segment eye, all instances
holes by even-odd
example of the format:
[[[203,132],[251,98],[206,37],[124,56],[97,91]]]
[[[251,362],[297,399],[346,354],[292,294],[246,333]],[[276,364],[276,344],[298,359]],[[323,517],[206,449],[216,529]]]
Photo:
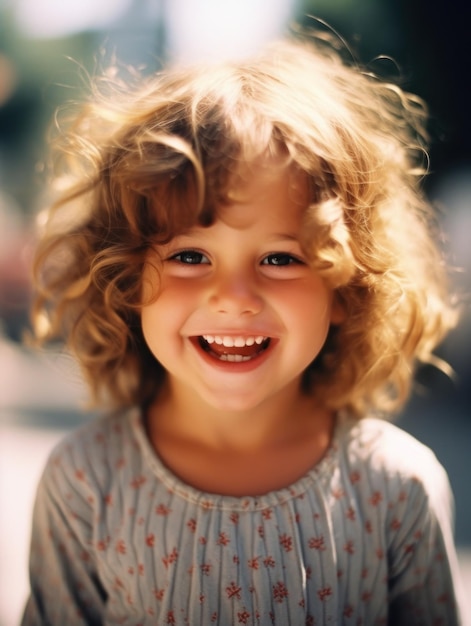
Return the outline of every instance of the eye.
[[[209,264],[209,259],[202,253],[195,250],[190,249],[181,251],[171,256],[168,260],[175,261],[178,263],[189,265]]]
[[[286,266],[294,264],[302,264],[301,260],[288,253],[275,253],[267,256],[262,260],[262,265],[279,266]]]

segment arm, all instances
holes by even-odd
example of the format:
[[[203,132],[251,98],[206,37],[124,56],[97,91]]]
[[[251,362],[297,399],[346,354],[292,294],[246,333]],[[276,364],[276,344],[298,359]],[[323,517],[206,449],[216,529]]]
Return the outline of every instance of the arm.
[[[394,507],[391,511],[388,523],[390,531],[389,553],[390,573],[389,581],[390,605],[390,624],[400,626],[424,624],[444,624],[451,626],[461,624],[459,605],[460,586],[458,566],[453,539],[453,499],[447,476],[441,465],[432,456],[426,466],[422,466],[422,478],[413,478],[409,485],[408,496],[402,506]]]
[[[31,590],[22,621],[22,626],[62,626],[69,624],[78,625],[101,625],[106,596],[95,571],[91,547],[93,510],[76,476],[70,477],[62,464],[65,453],[61,461],[50,459],[39,484],[34,510],[30,557],[30,580]]]

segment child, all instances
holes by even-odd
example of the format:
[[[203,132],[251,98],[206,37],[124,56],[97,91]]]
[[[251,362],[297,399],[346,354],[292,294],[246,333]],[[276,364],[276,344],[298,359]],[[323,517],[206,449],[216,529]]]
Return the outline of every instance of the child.
[[[457,566],[450,519],[452,503],[447,476],[430,450],[380,417],[399,409],[406,399],[416,363],[432,360],[432,350],[454,323],[455,313],[447,295],[443,263],[430,235],[430,211],[418,187],[423,174],[425,110],[419,100],[341,60],[332,47],[320,42],[296,40],[274,44],[255,58],[200,67],[174,68],[146,80],[139,90],[124,88],[85,107],[61,138],[69,182],[54,208],[36,258],[38,296],[33,316],[41,338],[64,337],[81,365],[95,398],[116,409],[70,435],[53,451],[39,486],[34,514],[30,564],[31,593],[23,619],[24,626],[35,624],[280,624],[459,624],[455,586]]]

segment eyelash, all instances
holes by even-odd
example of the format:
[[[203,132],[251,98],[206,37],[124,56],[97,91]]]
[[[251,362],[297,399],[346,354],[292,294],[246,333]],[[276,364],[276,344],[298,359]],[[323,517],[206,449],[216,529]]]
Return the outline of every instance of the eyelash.
[[[168,259],[171,261],[175,261],[181,264],[186,265],[198,265],[202,264],[202,259],[206,259],[209,264],[209,261],[206,256],[202,253],[196,250],[188,249],[187,250],[183,250],[173,255]],[[192,256],[193,260],[189,262],[183,260],[184,257],[189,257]],[[199,257],[199,260],[195,262],[195,257]]]
[[[184,265],[194,265],[209,264],[208,258],[202,253],[195,250],[189,249],[187,250],[183,250],[169,257],[169,260],[178,262]],[[272,253],[264,257],[260,265],[276,267],[285,267],[296,264],[304,264],[301,260],[295,256],[288,253]],[[203,264],[203,259],[207,260]],[[184,260],[185,256],[187,260]],[[278,262],[282,259],[282,262]]]

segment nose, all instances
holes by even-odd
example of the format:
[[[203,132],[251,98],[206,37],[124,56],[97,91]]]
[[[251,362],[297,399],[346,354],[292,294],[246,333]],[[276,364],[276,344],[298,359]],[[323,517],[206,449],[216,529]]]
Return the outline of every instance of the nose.
[[[209,303],[212,310],[219,313],[230,314],[234,316],[246,315],[250,314],[253,315],[259,313],[263,305],[263,300],[256,277],[250,270],[242,270],[239,268],[236,270],[229,270],[219,271],[213,280],[209,298]]]

